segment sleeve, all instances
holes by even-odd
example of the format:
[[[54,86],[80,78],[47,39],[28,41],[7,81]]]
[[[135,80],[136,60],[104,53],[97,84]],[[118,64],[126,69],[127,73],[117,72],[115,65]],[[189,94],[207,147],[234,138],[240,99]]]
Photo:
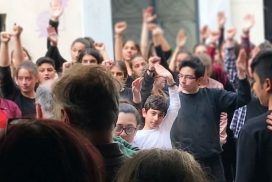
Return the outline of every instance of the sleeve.
[[[241,48],[245,49],[247,56],[249,57],[251,51],[251,47],[250,40],[249,36],[242,36],[241,39]]]
[[[224,35],[225,28],[223,27],[221,27],[220,30],[220,35],[218,43],[218,48],[221,49],[221,47],[224,41],[225,36]]]
[[[232,84],[233,84],[236,90],[237,87],[237,82],[238,78],[237,77],[236,62],[236,58],[235,51],[234,47],[229,47],[231,48],[225,48],[224,52],[225,52],[224,68],[227,73],[229,79]]]
[[[145,72],[142,84],[141,93],[141,99],[142,97],[141,104],[143,109],[145,103],[147,99],[151,94],[151,93],[153,86],[154,81],[154,77],[148,75],[147,72]]]
[[[170,87],[168,88],[169,94],[170,104],[165,117],[164,118],[162,122],[162,126],[161,127],[165,130],[170,131],[175,120],[178,114],[178,112],[181,106],[180,101],[178,90],[178,87],[174,86],[176,87]]]
[[[249,81],[246,79],[242,80],[239,80],[238,83],[238,88],[237,93],[233,92],[229,92],[225,90],[218,90],[216,91],[218,95],[215,96],[216,101],[217,103],[217,107],[221,109],[219,110],[222,112],[232,112],[236,109],[245,105],[249,103],[251,99],[251,93]]]
[[[14,95],[15,97],[16,93],[18,90],[11,76],[11,71],[9,66],[7,67],[0,67],[0,73],[2,78],[1,80],[1,84],[0,86],[2,94],[5,99],[14,100]]]
[[[253,134],[248,132],[245,127],[240,132],[237,145],[237,152],[236,171],[236,181],[241,182],[248,182],[252,180],[253,179],[254,169],[256,158],[256,154],[257,144],[256,139],[255,139]]]
[[[45,56],[48,57],[49,57],[54,60],[55,68],[55,69],[57,72],[61,72],[62,71],[62,67],[63,63],[67,62],[66,61],[61,55],[59,51],[58,47],[54,46],[50,46],[47,51]]]
[[[163,51],[160,45],[159,46],[155,46],[155,49],[157,56],[161,58],[161,60],[160,64],[166,69],[174,76],[173,72],[171,71],[167,62],[167,59],[170,57],[169,54],[169,52],[171,56],[171,50],[167,51],[168,52],[163,52]],[[167,57],[168,55],[168,58]]]
[[[54,27],[54,28],[58,34],[58,31],[59,21],[54,21],[50,19],[49,21],[49,25],[53,27]],[[47,49],[49,49],[51,45],[50,46],[50,42],[48,38],[47,39]]]

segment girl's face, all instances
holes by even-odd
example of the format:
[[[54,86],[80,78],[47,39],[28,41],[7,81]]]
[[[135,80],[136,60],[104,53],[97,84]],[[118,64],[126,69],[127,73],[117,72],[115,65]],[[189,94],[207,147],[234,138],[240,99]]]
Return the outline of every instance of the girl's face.
[[[137,57],[133,59],[132,62],[132,70],[134,74],[136,77],[137,78],[142,76],[145,68],[147,65],[147,64],[144,58],[142,57]]]
[[[198,45],[196,48],[194,53],[197,54],[207,54],[207,47],[203,45]]]
[[[38,68],[39,78],[39,82],[41,83],[47,80],[54,79],[55,75],[55,70],[53,66],[54,65],[52,65],[48,63],[45,63],[41,64]]]
[[[132,41],[127,41],[123,47],[122,50],[122,56],[125,61],[130,61],[138,52],[134,42]]]
[[[86,56],[85,54],[82,58],[82,63],[81,61],[82,65],[97,65],[98,63],[97,59],[93,56],[91,55],[86,54]]]
[[[124,72],[117,66],[112,66],[112,68],[110,70],[112,74],[116,79],[122,83],[126,83],[125,82],[127,78],[125,78]]]
[[[73,62],[77,62],[79,55],[79,54],[85,50],[85,45],[79,42],[77,42],[73,44],[71,48],[71,57]]]
[[[16,81],[22,93],[28,94],[34,91],[36,83],[38,82],[38,79],[28,70],[24,68],[21,68],[18,72],[16,79]]]

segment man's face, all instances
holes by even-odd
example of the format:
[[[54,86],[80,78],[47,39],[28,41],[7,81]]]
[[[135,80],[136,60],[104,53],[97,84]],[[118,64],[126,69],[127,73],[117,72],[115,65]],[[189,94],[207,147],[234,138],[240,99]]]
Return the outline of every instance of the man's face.
[[[182,67],[179,73],[179,83],[181,88],[183,92],[189,94],[194,93],[198,90],[201,80],[201,78],[197,79],[196,80],[195,73],[194,69],[193,69],[189,67]]]
[[[137,121],[135,115],[132,113],[126,113],[120,112],[118,116],[118,118],[115,129],[114,130],[114,135],[116,136],[120,136],[124,139],[129,143],[132,143],[137,130]],[[133,131],[135,132],[132,132]]]
[[[152,109],[151,108],[146,111],[143,107],[142,114],[145,119],[145,126],[143,127],[150,129],[154,129],[158,128],[162,121],[164,117],[164,115],[161,111]]]
[[[260,102],[263,106],[268,106],[268,100],[269,96],[266,85],[265,81],[263,84],[260,82],[260,79],[258,75],[254,72],[253,75],[253,88],[254,92],[258,98]]]
[[[22,93],[26,93],[27,94],[33,92],[35,88],[36,82],[37,84],[37,79],[29,70],[22,68],[18,71],[18,74],[16,80],[19,87]]]

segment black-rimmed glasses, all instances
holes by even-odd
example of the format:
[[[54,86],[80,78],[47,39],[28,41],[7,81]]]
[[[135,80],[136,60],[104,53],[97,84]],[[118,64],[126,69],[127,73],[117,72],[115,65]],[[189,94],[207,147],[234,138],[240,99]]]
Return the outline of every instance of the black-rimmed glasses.
[[[182,78],[180,79],[184,78],[187,82],[187,80],[193,80],[197,78],[191,75],[188,75],[178,74],[178,78]]]
[[[131,126],[127,127],[123,127],[123,125],[117,125],[114,130],[114,132],[117,134],[121,134],[124,130],[127,135],[130,135],[134,134],[137,128]]]

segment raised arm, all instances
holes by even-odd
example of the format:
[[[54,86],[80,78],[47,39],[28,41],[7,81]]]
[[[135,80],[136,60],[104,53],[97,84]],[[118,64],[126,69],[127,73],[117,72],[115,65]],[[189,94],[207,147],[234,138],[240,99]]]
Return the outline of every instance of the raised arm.
[[[169,71],[162,66],[158,64],[156,64],[154,65],[156,73],[160,76],[165,78],[168,86],[169,93],[169,97],[170,103],[168,108],[167,113],[164,119],[165,122],[163,124],[164,126],[162,127],[166,127],[170,130],[175,119],[176,118],[181,105],[180,102],[180,100],[178,92],[178,87],[177,87],[172,75]]]
[[[170,59],[169,65],[169,69],[173,72],[176,72],[176,62],[175,64],[177,54],[179,51],[180,50],[185,48],[185,45],[187,40],[187,36],[185,31],[181,29],[178,33],[176,37],[176,46],[175,50]]]
[[[143,82],[142,80],[141,95],[141,102],[142,107],[144,106],[146,99],[150,96],[152,91],[153,85],[155,78],[155,74],[156,74],[154,65],[157,64],[159,64],[160,60],[160,58],[158,57],[150,57],[148,61],[148,68],[144,75]]]
[[[123,34],[122,36],[123,32],[127,29],[127,23],[124,21],[120,22],[117,22],[115,25],[115,60],[123,60],[122,54],[123,40]]]
[[[23,50],[21,42],[21,33],[23,32],[23,28],[21,26],[14,24],[13,28],[13,32],[14,42],[15,40],[14,45],[14,49],[12,59],[14,67],[17,68],[24,60]]]
[[[0,47],[0,67],[8,67],[10,65],[9,56],[9,49],[8,44],[10,40],[11,36],[11,34],[7,32],[1,32],[0,35],[1,44]]]
[[[140,45],[141,51],[142,54],[145,59],[148,59],[148,44],[149,38],[148,23],[155,21],[156,15],[153,15],[153,7],[150,6],[143,10],[143,20],[142,24],[141,39]]]
[[[99,52],[102,56],[103,57],[103,61],[107,61],[111,59],[110,58],[107,52],[106,47],[104,43],[94,43],[94,45],[95,49],[99,51]]]
[[[241,46],[246,52],[248,58],[251,51],[251,49],[250,36],[249,36],[251,28],[253,27],[255,23],[255,19],[253,15],[249,14],[247,14],[243,19],[243,27],[241,41]]]
[[[219,27],[220,35],[218,42],[218,47],[220,48],[222,44],[224,41],[224,26],[226,21],[226,17],[224,12],[223,11],[219,11],[217,15],[218,27]]]
[[[237,73],[235,64],[236,58],[234,47],[235,41],[234,42],[234,37],[236,33],[236,29],[235,28],[231,28],[227,30],[227,34],[226,45],[224,49],[225,56],[224,57],[224,68],[228,75],[230,81],[234,86],[236,90],[237,88]]]

